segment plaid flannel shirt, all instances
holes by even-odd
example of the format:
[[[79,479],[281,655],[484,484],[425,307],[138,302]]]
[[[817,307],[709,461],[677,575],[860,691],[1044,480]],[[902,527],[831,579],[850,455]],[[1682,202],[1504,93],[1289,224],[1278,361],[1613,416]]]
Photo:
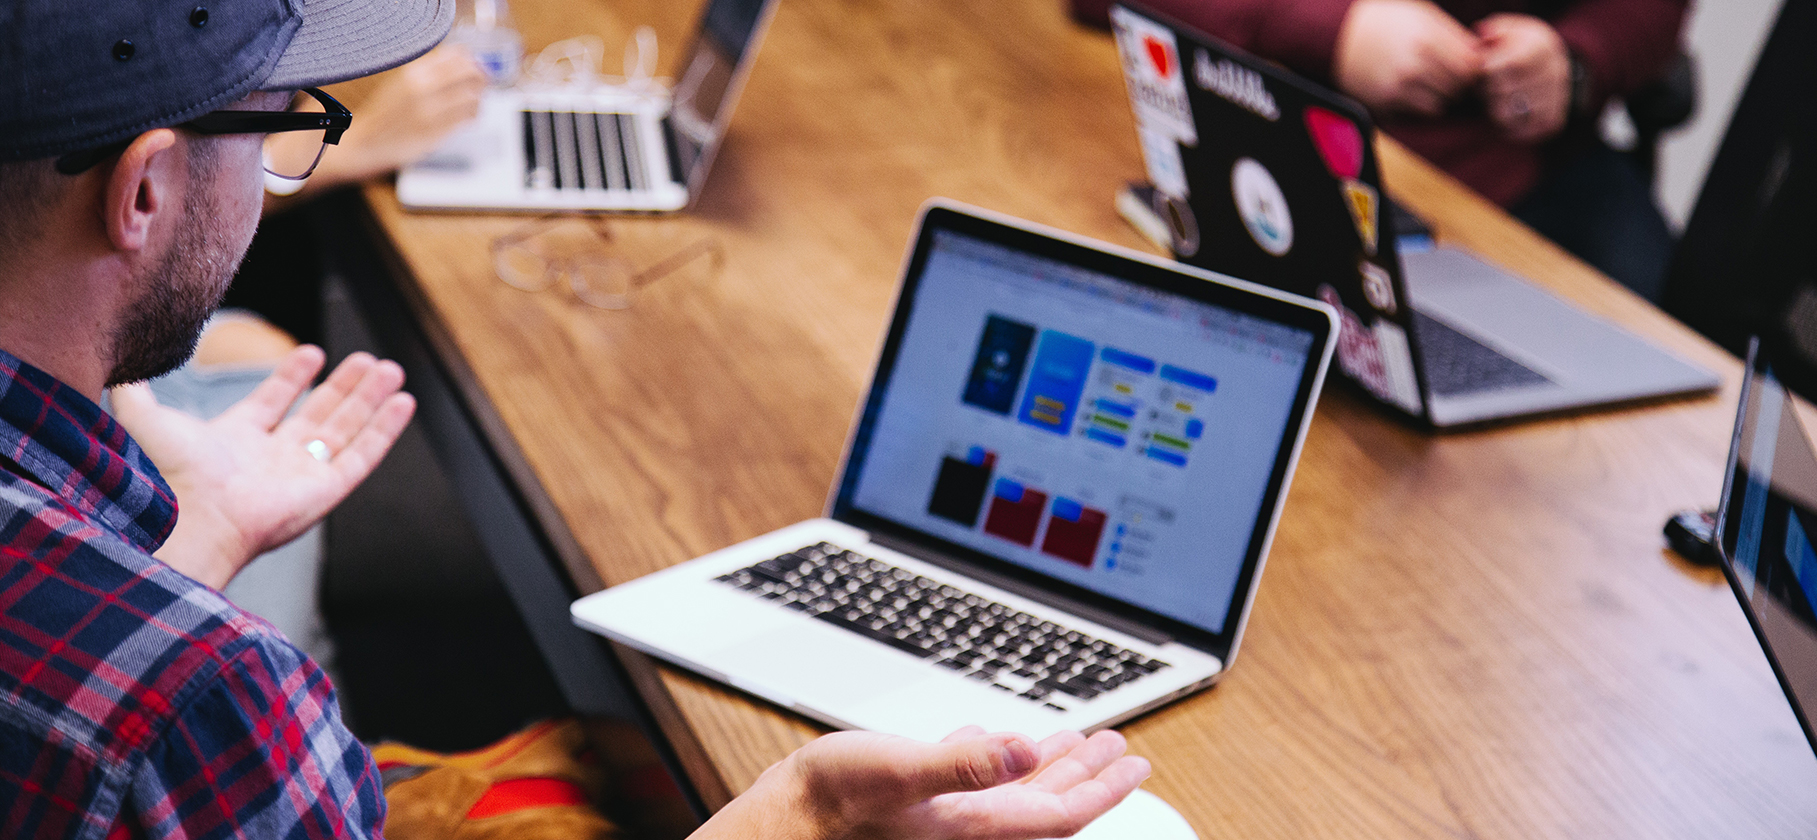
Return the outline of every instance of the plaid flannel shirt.
[[[218,593],[150,557],[176,523],[175,496],[136,442],[91,400],[10,355],[0,351],[0,838],[310,838],[379,836],[385,810],[379,776],[368,752],[344,727],[332,687],[323,671],[267,623],[238,609]]]

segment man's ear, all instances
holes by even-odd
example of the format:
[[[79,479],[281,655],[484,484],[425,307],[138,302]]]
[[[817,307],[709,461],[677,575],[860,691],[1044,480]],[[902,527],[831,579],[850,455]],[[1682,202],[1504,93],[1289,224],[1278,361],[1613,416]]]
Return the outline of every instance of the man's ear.
[[[180,192],[187,184],[187,173],[174,148],[177,138],[174,131],[166,128],[146,132],[134,140],[120,156],[107,177],[102,209],[107,235],[114,248],[121,251],[139,251],[146,247],[157,215],[182,206]]]

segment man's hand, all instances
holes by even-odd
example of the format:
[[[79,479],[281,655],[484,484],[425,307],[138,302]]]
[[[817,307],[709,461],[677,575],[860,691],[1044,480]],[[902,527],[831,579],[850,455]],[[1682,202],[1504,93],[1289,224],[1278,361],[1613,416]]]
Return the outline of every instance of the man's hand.
[[[1455,97],[1477,84],[1483,70],[1483,58],[1478,37],[1430,0],[1355,0],[1341,24],[1333,64],[1333,75],[1339,87],[1378,113],[1412,113],[1437,117]]]
[[[1490,116],[1512,140],[1529,143],[1546,140],[1562,130],[1569,116],[1571,93],[1571,73],[1568,49],[1557,31],[1545,21],[1528,15],[1502,13],[1489,16],[1477,24],[1476,31],[1483,38],[1484,52],[1482,89]]]
[[[761,838],[765,840],[960,840],[1017,840],[1070,836],[1125,798],[1150,774],[1146,759],[1125,756],[1126,741],[1114,731],[1100,732],[1087,739],[1075,732],[1057,734],[1038,744],[1023,735],[985,733],[978,727],[968,727],[935,744],[868,732],[839,732],[820,738],[765,772],[752,789],[724,809],[699,831],[694,838]]]
[[[114,416],[140,444],[176,493],[181,512],[172,534],[155,556],[205,585],[221,589],[251,558],[290,541],[323,517],[372,471],[409,421],[415,406],[413,397],[400,391],[404,374],[397,364],[360,353],[349,357],[288,418],[285,414],[322,368],[325,354],[318,348],[306,345],[291,352],[256,390],[210,422],[158,404],[149,387],[141,383],[113,390]],[[324,461],[311,452],[312,445],[327,457]]]

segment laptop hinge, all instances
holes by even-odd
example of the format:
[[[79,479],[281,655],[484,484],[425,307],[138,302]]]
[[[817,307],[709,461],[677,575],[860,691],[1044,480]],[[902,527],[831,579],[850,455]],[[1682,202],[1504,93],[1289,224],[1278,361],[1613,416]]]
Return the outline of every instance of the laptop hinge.
[[[872,542],[943,568],[978,580],[1056,609],[1070,613],[1156,645],[1167,644],[1175,640],[1165,633],[1109,612],[1045,590],[1021,580],[992,572],[910,541],[871,531],[869,535]]]
[[[675,135],[671,111],[662,117],[660,121],[661,132],[664,140],[671,180],[685,189],[689,187],[685,180],[682,165],[679,159],[679,148]]]

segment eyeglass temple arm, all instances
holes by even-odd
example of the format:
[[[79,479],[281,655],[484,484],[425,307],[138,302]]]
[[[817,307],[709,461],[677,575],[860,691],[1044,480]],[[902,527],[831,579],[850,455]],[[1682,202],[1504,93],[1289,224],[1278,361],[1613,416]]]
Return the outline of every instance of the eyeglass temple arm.
[[[325,144],[337,145],[343,133],[351,124],[351,112],[335,98],[319,88],[306,88],[301,91],[308,94],[324,107],[324,117],[323,124],[326,129],[323,140]]]

